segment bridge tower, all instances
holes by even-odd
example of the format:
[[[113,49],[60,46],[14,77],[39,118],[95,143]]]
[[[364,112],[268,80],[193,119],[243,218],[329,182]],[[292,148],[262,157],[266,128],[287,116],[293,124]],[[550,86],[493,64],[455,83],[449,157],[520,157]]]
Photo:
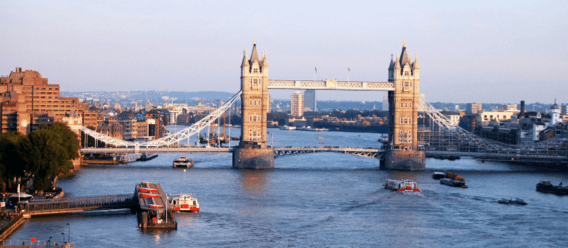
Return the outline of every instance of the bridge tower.
[[[250,58],[247,58],[247,50],[244,54],[241,66],[241,87],[242,93],[241,98],[242,122],[241,137],[239,145],[233,152],[233,167],[238,168],[261,169],[274,167],[274,150],[267,147],[267,113],[270,103],[268,90],[269,68],[267,60],[266,51],[263,51],[261,60],[259,58],[255,40]]]
[[[425,170],[425,156],[424,151],[418,151],[418,109],[420,98],[419,90],[420,76],[420,70],[416,56],[413,63],[407,53],[406,43],[404,42],[401,54],[399,59],[398,53],[396,60],[391,59],[389,70],[389,82],[393,82],[395,90],[388,92],[389,110],[389,142],[381,168],[400,170]]]

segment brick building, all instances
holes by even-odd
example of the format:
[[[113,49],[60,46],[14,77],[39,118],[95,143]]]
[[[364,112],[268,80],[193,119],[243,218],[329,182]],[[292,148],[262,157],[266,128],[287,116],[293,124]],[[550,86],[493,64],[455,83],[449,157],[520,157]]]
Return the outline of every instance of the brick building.
[[[31,70],[27,70],[17,67],[16,71],[12,71],[9,76],[0,76],[0,116],[1,114],[0,129],[1,132],[19,132],[23,134],[27,134],[31,132],[41,124],[47,124],[55,122],[63,122],[64,117],[79,115],[83,118],[82,122],[92,124],[94,118],[96,122],[96,112],[88,111],[88,104],[80,103],[78,98],[74,97],[60,97],[60,88],[58,84],[49,84],[47,78],[43,78],[39,72]],[[85,122],[85,113],[89,114]]]

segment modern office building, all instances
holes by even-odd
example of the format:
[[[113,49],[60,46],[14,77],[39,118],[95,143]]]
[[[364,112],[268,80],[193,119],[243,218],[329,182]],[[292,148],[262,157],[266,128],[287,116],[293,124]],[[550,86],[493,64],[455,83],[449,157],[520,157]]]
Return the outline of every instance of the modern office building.
[[[299,117],[303,116],[304,102],[304,96],[300,91],[296,91],[295,93],[291,95],[291,116],[294,117]]]
[[[311,111],[317,111],[317,99],[316,90],[310,89],[312,90],[306,90],[304,93],[304,106],[305,108],[310,110]]]

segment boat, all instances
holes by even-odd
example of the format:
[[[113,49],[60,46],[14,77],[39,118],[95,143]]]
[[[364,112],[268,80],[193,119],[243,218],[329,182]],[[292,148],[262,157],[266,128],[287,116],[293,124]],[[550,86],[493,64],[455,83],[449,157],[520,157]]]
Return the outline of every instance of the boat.
[[[316,137],[319,139],[323,139],[323,137],[321,136]]]
[[[192,196],[192,194],[186,195],[188,194],[178,194],[180,195],[175,195],[171,197],[170,202],[173,211],[177,212],[181,211],[188,212],[199,212],[200,210],[199,204],[197,199]]]
[[[517,198],[514,199],[516,200],[510,199],[508,200],[504,198],[503,198],[497,202],[500,204],[517,205],[527,205],[527,204],[524,200]]]
[[[446,173],[442,172],[434,172],[432,176],[434,178],[432,179],[437,179],[437,180],[439,179],[446,178]]]
[[[440,180],[440,184],[442,184],[454,187],[468,188],[464,181],[452,179],[450,178],[443,178],[441,179]]]
[[[405,179],[401,181],[397,180],[389,179],[387,179],[385,185],[384,185],[386,189],[389,189],[394,191],[403,192],[420,192],[420,190],[418,187],[416,182],[413,182],[413,180]]]
[[[552,185],[551,181],[545,180],[544,180],[539,182],[536,186],[536,190],[543,193],[550,193],[558,195],[568,195],[568,187],[564,187],[562,186],[562,182],[557,186]]]
[[[289,126],[285,125],[279,128],[282,130],[296,130],[296,127],[294,126]]]
[[[181,156],[180,158],[174,160],[173,165],[174,168],[179,167],[186,167],[188,168],[193,166],[193,160],[190,158],[186,158],[185,156]]]
[[[148,161],[153,159],[157,157],[159,155],[156,153],[154,154],[143,154],[137,159],[135,160],[138,161]]]

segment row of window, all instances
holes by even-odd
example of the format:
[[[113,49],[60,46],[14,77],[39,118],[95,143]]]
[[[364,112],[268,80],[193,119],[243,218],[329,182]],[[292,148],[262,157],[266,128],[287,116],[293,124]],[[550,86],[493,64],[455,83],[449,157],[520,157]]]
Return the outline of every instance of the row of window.
[[[252,100],[250,101],[249,102],[249,106],[261,106],[261,100]]]
[[[412,87],[412,82],[403,82],[403,86],[406,87]]]
[[[251,79],[251,88],[252,90],[256,90],[260,89],[260,79]]]
[[[400,108],[412,108],[412,103],[400,103]]]
[[[399,134],[399,143],[412,143],[412,133],[413,132],[409,131],[406,133],[405,133],[401,130]]]
[[[58,88],[47,88],[47,90],[58,90]],[[40,90],[40,88],[36,87],[35,90]],[[41,90],[46,90],[46,88],[41,88]]]
[[[251,116],[253,115],[249,116],[249,121],[252,122],[261,122],[261,116]]]
[[[410,118],[401,118],[400,120],[400,124],[412,124],[412,119]]]
[[[249,129],[248,136],[250,141],[259,140],[261,139],[261,132],[259,127],[255,132],[253,129]]]

